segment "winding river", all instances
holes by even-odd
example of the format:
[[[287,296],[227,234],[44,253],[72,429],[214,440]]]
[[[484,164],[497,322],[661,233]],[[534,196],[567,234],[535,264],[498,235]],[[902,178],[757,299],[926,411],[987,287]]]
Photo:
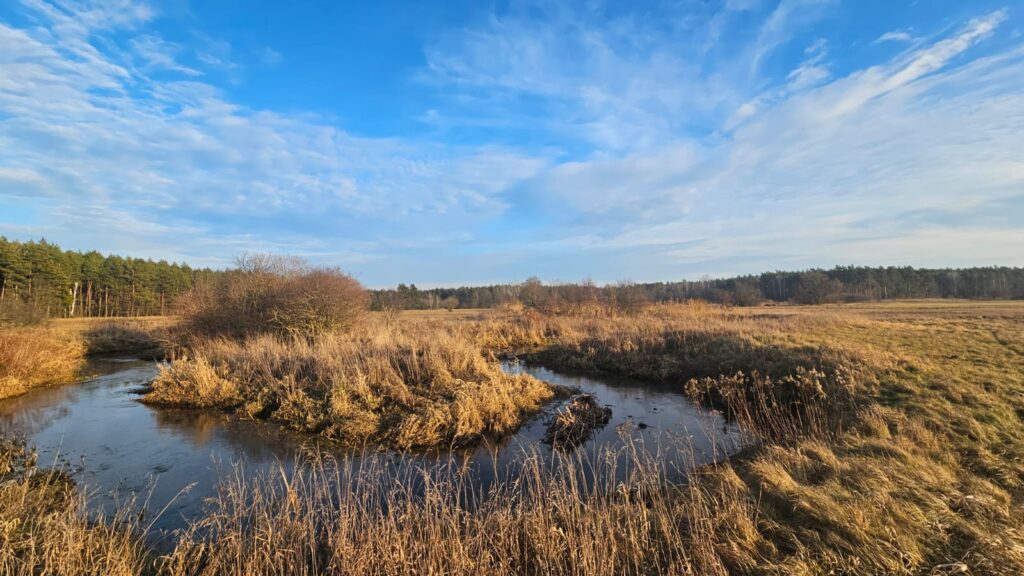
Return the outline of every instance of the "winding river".
[[[282,464],[292,466],[305,449],[332,452],[345,459],[362,457],[331,444],[269,423],[249,421],[216,412],[154,408],[138,402],[139,392],[154,378],[158,369],[154,362],[124,359],[103,361],[94,367],[101,376],[76,384],[36,390],[15,398],[0,401],[0,433],[21,436],[38,452],[41,466],[63,466],[87,492],[95,506],[106,510],[132,496],[151,510],[157,532],[181,528],[200,513],[204,499],[214,494],[219,478],[239,465],[245,474],[257,474]],[[739,431],[718,414],[694,405],[679,391],[619,378],[597,378],[566,374],[517,362],[502,365],[508,371],[529,373],[543,380],[594,395],[600,404],[612,408],[612,419],[576,450],[596,452],[629,444],[659,455],[670,477],[682,478],[687,469],[725,457],[741,446]],[[417,465],[445,458],[456,458],[474,473],[474,482],[483,485],[492,481],[497,471],[514,475],[526,452],[534,450],[547,457],[553,448],[541,442],[551,416],[563,404],[560,400],[526,421],[517,432],[498,443],[486,442],[470,449],[444,450],[403,456],[402,462]]]

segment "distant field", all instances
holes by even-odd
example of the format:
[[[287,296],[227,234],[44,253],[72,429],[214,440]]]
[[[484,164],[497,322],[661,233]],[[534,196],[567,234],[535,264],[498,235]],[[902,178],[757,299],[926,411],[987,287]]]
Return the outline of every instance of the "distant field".
[[[50,321],[54,327],[63,329],[72,330],[80,329],[83,330],[110,324],[123,325],[127,324],[148,327],[157,327],[170,325],[176,321],[175,317],[171,316],[140,316],[136,317],[101,317],[79,318],[62,318],[54,319]]]

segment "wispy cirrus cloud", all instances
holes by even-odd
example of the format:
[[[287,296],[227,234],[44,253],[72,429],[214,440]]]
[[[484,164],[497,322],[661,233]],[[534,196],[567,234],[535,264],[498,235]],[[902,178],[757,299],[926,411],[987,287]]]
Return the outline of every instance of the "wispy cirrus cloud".
[[[401,140],[360,138],[310,115],[288,115],[249,109],[232,103],[218,87],[197,79],[201,72],[177,63],[180,48],[149,32],[132,35],[123,48],[103,34],[114,27],[131,28],[146,20],[152,12],[125,1],[100,5],[63,2],[58,5],[32,1],[40,26],[21,30],[0,23],[0,169],[7,186],[2,196],[32,198],[46,213],[48,236],[60,238],[62,229],[99,242],[111,229],[128,233],[134,238],[124,246],[148,246],[153,256],[166,253],[200,262],[211,262],[197,236],[254,238],[262,235],[293,239],[286,246],[356,246],[365,252],[392,240],[384,231],[396,225],[411,234],[450,229],[452,218],[461,224],[460,213],[481,217],[501,211],[501,192],[513,182],[536,174],[546,160],[496,146],[471,149]],[[180,75],[158,78],[145,73],[155,68]],[[145,64],[136,68],[129,63],[141,56]],[[230,257],[219,250],[212,260]]]
[[[145,34],[134,38],[129,43],[131,48],[143,61],[145,67],[180,73],[191,77],[202,76],[201,72],[193,68],[178,63],[178,57],[181,51],[181,46],[164,40],[158,36]]]
[[[537,254],[554,249],[600,254],[634,253],[634,277],[665,277],[656,271],[671,266],[748,272],[784,263],[789,266],[829,265],[836,262],[885,263],[893,260],[933,265],[1020,261],[1024,233],[1014,219],[980,221],[991,205],[1024,196],[1024,116],[1024,63],[1019,46],[954,65],[955,61],[992,35],[1009,16],[1003,9],[975,18],[909,53],[832,78],[826,40],[814,40],[804,50],[805,59],[782,79],[755,93],[761,82],[731,84],[732,95],[756,94],[716,121],[720,133],[701,138],[669,130],[660,137],[655,151],[640,141],[612,156],[596,143],[591,156],[559,164],[534,181],[531,201],[548,205],[547,214],[563,214],[561,236],[541,245]],[[658,93],[685,93],[687,85],[712,83],[700,73],[672,84],[673,71],[662,69],[666,85]],[[520,77],[500,66],[472,76],[478,80]],[[614,77],[594,72],[586,82],[620,86]],[[583,99],[568,87],[556,96],[571,101]],[[526,34],[531,38],[555,33],[534,28]],[[908,216],[924,209],[930,216],[919,219]],[[645,98],[634,92],[628,101],[641,103]],[[531,83],[516,88],[537,93]],[[524,40],[503,40],[512,47]],[[1019,217],[1022,203],[1012,203]]]
[[[876,40],[879,42],[911,42],[915,40],[915,38],[908,30],[893,30],[883,34]]]
[[[1024,264],[1024,44],[1005,32],[1012,12],[999,8],[923,31],[918,23],[895,22],[853,44],[826,25],[840,2],[797,0],[667,4],[640,11],[599,4],[517,3],[472,24],[434,34],[424,47],[425,64],[408,87],[433,96],[417,117],[434,132],[370,137],[347,130],[327,115],[244,106],[216,78],[242,82],[248,74],[292,64],[270,51],[241,50],[201,32],[171,43],[152,27],[160,12],[129,1],[24,0],[30,24],[0,23],[0,204],[33,216],[0,222],[0,233],[40,235],[70,244],[216,265],[245,250],[291,251],[350,266],[372,284],[478,282],[518,279],[532,274],[638,280],[841,263],[943,265],[991,263]],[[236,57],[258,57],[263,65],[241,71]],[[881,55],[883,42],[906,42],[895,55]]]

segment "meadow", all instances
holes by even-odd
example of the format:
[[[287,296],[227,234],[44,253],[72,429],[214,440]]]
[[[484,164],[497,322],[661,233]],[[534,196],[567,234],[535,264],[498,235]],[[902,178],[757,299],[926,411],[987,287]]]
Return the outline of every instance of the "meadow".
[[[512,356],[548,366],[595,374],[618,374],[681,390],[697,401],[724,409],[752,438],[748,447],[726,461],[693,469],[686,484],[669,483],[663,461],[635,453],[625,482],[612,482],[615,459],[566,451],[564,465],[553,470],[537,463],[518,476],[479,491],[457,466],[447,465],[391,478],[386,452],[355,467],[331,454],[310,455],[308,465],[255,478],[240,471],[227,479],[205,516],[178,535],[172,550],[149,549],[145,521],[126,511],[102,518],[89,513],[81,494],[60,471],[42,468],[14,441],[0,453],[0,573],[207,574],[1018,574],[1024,572],[1024,536],[1019,531],[1024,480],[1024,303],[945,300],[810,306],[724,307],[697,302],[648,306],[625,313],[600,306],[551,315],[520,307],[483,312],[375,313],[354,329],[302,338],[262,334],[235,340],[202,336],[167,346],[176,361],[159,376],[146,400],[260,419],[353,443],[371,441],[392,447],[471,443],[485,436],[502,436],[558,392],[536,380],[505,376],[496,362]],[[63,335],[70,358],[89,350],[85,338],[50,328],[32,334]],[[596,470],[599,483],[580,483],[574,470]],[[10,344],[27,333],[9,333],[3,347],[22,351]]]

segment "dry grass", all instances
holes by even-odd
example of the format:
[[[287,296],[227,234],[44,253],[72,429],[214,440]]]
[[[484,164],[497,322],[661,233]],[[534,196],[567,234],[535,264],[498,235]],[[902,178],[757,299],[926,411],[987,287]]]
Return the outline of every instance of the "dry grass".
[[[481,492],[455,462],[426,470],[406,469],[397,476],[385,458],[370,458],[357,467],[320,460],[296,472],[253,480],[240,473],[227,482],[213,505],[214,512],[192,528],[165,562],[170,574],[332,574],[387,575],[438,574],[462,575],[519,574],[556,575],[723,574],[727,571],[714,553],[716,528],[732,516],[749,516],[741,501],[694,487],[676,487],[660,481],[665,472],[657,459],[638,456],[630,461],[632,473],[624,483],[616,483],[616,458],[604,454],[590,462],[561,454],[556,472],[550,472],[542,457],[533,453],[520,474]],[[603,481],[582,483],[584,473],[595,473]]]
[[[166,329],[162,327],[148,326],[132,321],[107,321],[86,327],[81,333],[89,355],[120,355],[155,358],[163,356],[161,340],[166,339]]]
[[[85,364],[85,345],[77,338],[61,331],[42,328],[12,328],[0,330],[0,398],[5,398],[21,394],[33,388],[72,381]]]
[[[241,342],[223,339],[193,341],[187,355],[161,371],[145,401],[154,404],[232,409],[248,417],[274,420],[301,431],[318,433],[353,445],[375,442],[399,448],[467,444],[486,436],[500,437],[517,428],[524,416],[538,409],[555,394],[549,386],[527,375],[506,375],[494,360],[488,358],[456,327],[430,322],[406,322],[400,328],[377,322],[349,334],[331,334],[312,339],[281,339],[265,335]]]
[[[4,440],[0,442],[0,574],[15,576],[48,574],[63,575],[131,576],[141,574],[152,565],[134,518],[124,512],[99,521],[88,517],[85,497],[62,472],[36,469],[34,456],[19,444]]]
[[[170,321],[166,319],[124,319],[120,320],[74,319],[53,322],[46,326],[0,329],[0,399],[22,394],[34,388],[69,383],[86,375],[86,356],[115,354],[148,357],[162,357],[161,339]]]
[[[607,424],[611,416],[611,409],[600,406],[594,396],[588,394],[584,394],[576,397],[558,412],[549,424],[545,437],[545,441],[555,446],[564,447],[570,447],[579,445],[591,435],[593,431]]]
[[[699,400],[727,410],[751,431],[767,439],[827,434],[843,429],[845,422],[855,415],[857,401],[867,398],[880,372],[893,368],[899,360],[886,352],[848,343],[805,340],[799,335],[825,333],[839,320],[831,313],[812,315],[754,314],[698,302],[682,305],[654,306],[632,315],[591,314],[548,317],[526,310],[478,323],[478,340],[494,352],[515,354],[546,366],[580,372],[614,374],[685,389]]]
[[[1024,426],[1024,303],[927,303],[726,310],[705,305],[654,307],[638,315],[606,318],[516,316],[481,328],[484,338],[553,366],[626,375],[668,385],[685,385],[705,399],[722,402],[763,443],[704,477],[704,482],[727,482],[757,515],[740,521],[731,530],[745,539],[721,536],[730,553],[726,565],[738,573],[818,574],[823,573],[881,574],[954,573],[964,567],[977,574],[1017,574],[1024,571],[1024,536],[1016,529],[1024,519]]]
[[[262,379],[284,399],[296,390],[321,407],[311,414],[328,414],[335,389],[356,405],[372,397],[395,403],[398,415],[417,415],[430,406],[449,407],[461,384],[481,384],[494,366],[477,348],[527,353],[557,366],[625,374],[672,386],[690,386],[711,401],[715,395],[762,441],[726,463],[695,470],[686,486],[670,485],[661,461],[633,455],[627,482],[613,482],[615,458],[564,455],[553,473],[537,459],[520,475],[481,491],[454,466],[417,472],[407,469],[397,477],[386,456],[336,464],[326,460],[256,481],[242,474],[228,480],[206,516],[185,533],[175,549],[149,566],[151,571],[178,574],[1002,574],[1024,574],[1024,372],[1024,304],[927,304],[733,310],[702,306],[657,307],[628,317],[544,317],[519,314],[441,324],[436,315],[387,322],[351,339],[286,346],[275,340],[255,340],[247,347],[213,342],[204,356],[214,371],[237,366],[239,393],[242,407],[260,399],[246,391],[248,379]],[[107,544],[66,528],[94,548],[95,560],[136,562],[112,527]],[[27,491],[17,497],[29,504],[2,516],[6,527],[17,514],[30,517],[51,500],[32,500]],[[68,545],[59,539],[37,541],[56,559]],[[5,559],[27,554],[26,549],[4,544]],[[25,573],[45,571],[39,552]],[[584,469],[596,472],[597,483],[579,482]],[[418,394],[403,395],[403,389],[428,391],[421,405]],[[359,421],[349,417],[329,421],[330,426]]]

